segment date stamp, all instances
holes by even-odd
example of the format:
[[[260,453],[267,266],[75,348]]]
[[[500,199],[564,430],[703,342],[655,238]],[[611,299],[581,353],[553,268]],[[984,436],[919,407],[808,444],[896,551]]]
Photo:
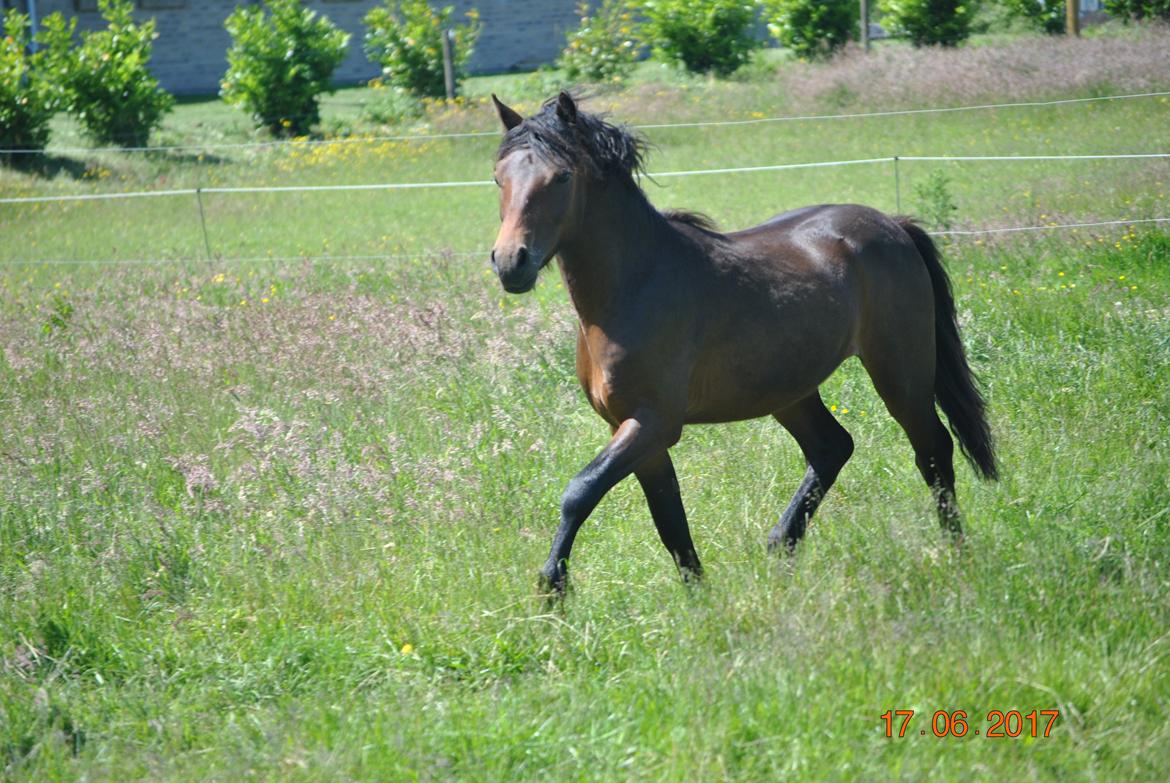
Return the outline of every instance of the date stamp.
[[[927,727],[914,726],[916,710],[900,709],[887,711],[880,716],[886,738],[902,738],[911,735],[960,738],[970,736],[979,736],[990,738],[1049,737],[1051,732],[1059,717],[1059,710],[1051,709],[1035,710],[1025,713],[1015,710],[990,710],[986,716],[986,726],[972,726],[966,710],[934,710]]]

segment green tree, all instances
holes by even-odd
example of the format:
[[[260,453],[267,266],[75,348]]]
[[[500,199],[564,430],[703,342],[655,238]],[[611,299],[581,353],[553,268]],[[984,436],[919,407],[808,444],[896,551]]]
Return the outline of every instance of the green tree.
[[[457,85],[466,75],[466,68],[481,30],[476,10],[467,12],[468,24],[452,25],[453,7],[448,6],[436,11],[424,0],[387,0],[385,5],[376,7],[366,14],[363,21],[366,27],[365,50],[369,59],[381,66],[384,80],[419,97],[442,97],[446,96],[442,51],[442,36],[448,28],[452,34],[454,78]]]
[[[1170,21],[1170,0],[1105,0],[1104,7],[1111,14],[1126,19],[1160,19]]]
[[[63,62],[65,83],[70,111],[77,117],[89,136],[101,143],[132,147],[145,146],[152,131],[160,126],[163,118],[173,108],[174,98],[161,87],[148,68],[156,35],[154,19],[138,24],[133,19],[133,4],[128,0],[99,0],[99,9],[107,25],[106,29],[82,32],[80,43]]]
[[[756,18],[758,3],[739,0],[643,0],[642,9],[645,19],[644,29],[647,42],[659,56],[692,72],[728,76],[747,62],[753,49],[759,46],[750,29]]]
[[[1020,19],[1026,22],[1029,26],[1050,34],[1061,34],[1065,31],[1066,11],[1066,0],[1001,0],[1010,17]]]
[[[304,135],[320,120],[319,95],[333,91],[332,76],[344,58],[350,36],[335,26],[328,18],[302,6],[300,0],[265,0],[264,6],[237,7],[224,23],[233,44],[227,53],[228,69],[221,83],[220,96],[229,104],[242,106],[250,111],[259,127],[267,127],[274,135]]]
[[[881,0],[880,7],[885,14],[884,21],[890,22],[895,31],[906,34],[916,46],[933,45],[956,46],[968,37],[978,9],[978,0]]]
[[[12,9],[4,14],[4,38],[0,48],[0,150],[18,149],[39,150],[44,148],[50,136],[50,121],[55,113],[67,105],[67,95],[63,86],[68,66],[66,60],[74,21],[67,25],[59,13],[44,19],[45,28],[38,37],[40,47],[36,53],[30,53],[29,18]],[[30,156],[0,153],[4,162],[19,163],[28,161]]]
[[[565,47],[558,60],[558,66],[563,69],[568,79],[600,82],[624,78],[631,72],[637,60],[640,47],[637,41],[638,27],[632,4],[627,0],[602,0],[592,11],[588,2],[580,2],[577,9],[580,20],[579,27],[567,34]]]
[[[777,41],[803,59],[815,59],[829,57],[839,49],[852,37],[857,35],[859,24],[859,6],[857,0],[765,0],[764,9],[770,32]]]

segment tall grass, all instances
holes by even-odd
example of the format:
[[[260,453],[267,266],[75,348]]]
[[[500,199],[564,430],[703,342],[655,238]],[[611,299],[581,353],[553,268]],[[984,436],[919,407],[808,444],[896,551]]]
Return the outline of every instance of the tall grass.
[[[584,530],[574,561],[575,591],[562,612],[546,613],[533,591],[562,486],[607,437],[571,382],[573,325],[566,295],[551,275],[530,299],[503,299],[477,265],[434,259],[402,266],[264,265],[192,275],[174,267],[58,270],[55,283],[3,277],[4,458],[0,462],[0,756],[10,775],[28,779],[95,777],[434,777],[454,779],[800,777],[830,778],[1019,773],[1038,779],[1149,779],[1165,768],[1167,675],[1167,411],[1169,237],[1131,231],[1111,241],[1046,241],[946,248],[972,359],[986,382],[1006,475],[998,486],[960,479],[971,545],[959,557],[943,544],[907,445],[857,365],[849,363],[823,389],[859,445],[794,563],[780,564],[763,552],[763,537],[802,472],[797,448],[770,422],[689,429],[675,452],[684,494],[711,578],[700,590],[684,590],[656,540],[635,487],[620,485]],[[965,709],[985,732],[989,710],[1060,709],[1052,737],[1031,739],[884,738],[877,717],[888,708],[918,709],[918,727],[937,709]]]

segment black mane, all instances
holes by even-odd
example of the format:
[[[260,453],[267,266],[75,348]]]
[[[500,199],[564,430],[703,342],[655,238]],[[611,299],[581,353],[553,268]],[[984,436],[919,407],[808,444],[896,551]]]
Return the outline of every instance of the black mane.
[[[616,176],[628,182],[642,192],[635,179],[645,173],[645,155],[649,146],[642,136],[626,126],[609,124],[600,116],[578,110],[572,122],[566,122],[558,112],[558,98],[546,100],[538,112],[506,132],[497,153],[497,162],[518,149],[530,149],[539,157],[555,165],[582,172],[599,179]],[[712,219],[700,213],[681,210],[666,210],[660,214],[668,221],[692,227],[707,234],[719,236],[718,228]]]
[[[647,145],[643,138],[628,128],[607,123],[599,116],[579,111],[571,124],[564,121],[557,112],[557,98],[545,102],[540,111],[506,133],[497,154],[498,161],[517,149],[530,149],[543,159],[564,167],[586,172],[597,178],[616,175],[632,178],[644,172],[644,157]]]

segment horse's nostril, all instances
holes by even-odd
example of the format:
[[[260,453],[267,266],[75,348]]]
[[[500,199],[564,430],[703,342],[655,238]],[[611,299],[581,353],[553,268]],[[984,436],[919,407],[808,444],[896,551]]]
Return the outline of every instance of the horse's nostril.
[[[517,251],[517,266],[522,266],[526,264],[529,256],[529,252],[527,248],[522,245]]]
[[[496,259],[496,252],[494,248],[490,252],[490,262],[493,269],[494,270],[498,271],[498,265]]]

